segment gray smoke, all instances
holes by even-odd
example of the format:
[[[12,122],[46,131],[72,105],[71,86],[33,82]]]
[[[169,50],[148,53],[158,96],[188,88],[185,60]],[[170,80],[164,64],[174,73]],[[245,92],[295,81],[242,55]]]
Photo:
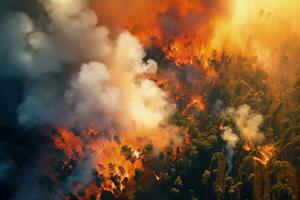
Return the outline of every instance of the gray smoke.
[[[98,25],[98,20],[96,15],[89,7],[87,0],[41,0],[40,5],[47,19],[42,26],[34,19],[24,12],[4,12],[0,18],[0,41],[1,45],[0,54],[0,80],[16,80],[21,84],[22,98],[20,103],[15,110],[20,125],[25,128],[33,128],[37,126],[44,126],[58,128],[71,128],[78,123],[84,128],[91,126],[104,130],[108,128],[122,128],[122,134],[132,127],[136,130],[140,127],[146,127],[152,130],[160,128],[160,124],[164,122],[173,111],[175,107],[168,103],[165,93],[151,80],[136,80],[136,76],[146,73],[157,73],[157,64],[152,60],[143,61],[145,54],[142,46],[137,39],[126,30],[112,38],[107,27]],[[38,191],[42,190],[38,183],[39,173],[35,174],[29,166],[20,174],[25,174],[15,195],[15,199],[41,199]],[[78,162],[77,166],[64,182],[63,189],[67,190],[80,180],[79,190],[91,181],[94,162],[92,158],[88,157]],[[0,160],[0,181],[6,178],[8,174],[14,170],[14,160]],[[31,186],[34,194],[23,195],[29,190],[28,182],[32,182]],[[61,200],[61,194],[57,194],[57,198]]]
[[[81,191],[89,185],[94,179],[94,175],[93,173],[95,169],[96,171],[95,164],[95,159],[90,155],[93,155],[89,153],[84,156],[84,157],[78,164],[71,174],[65,181],[64,184],[64,193],[68,194],[68,195],[72,194],[76,194]]]
[[[250,106],[245,104],[246,105],[239,106],[237,109],[232,107],[227,108],[222,114],[228,116],[234,120],[237,129],[239,133],[239,136],[234,133],[231,127],[224,127],[224,132],[221,136],[226,143],[227,159],[228,168],[225,175],[227,175],[231,172],[232,168],[232,162],[234,150],[236,146],[239,139],[251,145],[256,145],[261,143],[265,139],[263,132],[259,131],[263,121],[263,116],[255,113],[251,110]]]
[[[227,160],[228,169],[227,170],[225,174],[227,176],[232,170],[232,166],[233,168],[232,162],[233,158],[234,150],[239,140],[239,138],[233,131],[230,127],[225,127],[224,129],[224,133],[221,135],[222,139],[226,142]]]
[[[39,125],[46,125],[64,127],[71,127],[74,123],[79,122],[87,126],[92,124],[100,128],[115,123],[115,119],[125,118],[128,112],[135,118],[119,123],[123,125],[130,123],[140,123],[133,104],[145,111],[150,118],[144,120],[141,124],[151,126],[167,117],[172,110],[174,106],[169,106],[163,93],[155,84],[135,81],[135,76],[147,72],[156,74],[156,62],[149,60],[144,64],[143,60],[145,53],[138,40],[125,31],[114,40],[110,38],[108,29],[103,26],[97,26],[97,15],[88,7],[88,1],[84,0],[69,1],[51,0],[49,1],[40,1],[49,17],[49,23],[45,30],[37,25],[24,13],[7,13],[2,19],[0,41],[3,46],[0,51],[1,67],[1,78],[15,78],[21,80],[24,84],[24,100],[17,109],[19,123],[24,127],[30,128]],[[158,97],[158,99],[150,98],[151,95]],[[150,90],[154,93],[147,94]]]
[[[261,143],[264,139],[265,138],[263,132],[260,131],[260,128],[263,122],[263,117],[261,114],[257,114],[252,111],[250,107],[250,106],[245,104],[237,108],[238,109],[232,108],[228,108],[226,111],[227,114],[231,116],[234,120],[240,133],[240,136],[242,140],[251,144],[257,144]]]

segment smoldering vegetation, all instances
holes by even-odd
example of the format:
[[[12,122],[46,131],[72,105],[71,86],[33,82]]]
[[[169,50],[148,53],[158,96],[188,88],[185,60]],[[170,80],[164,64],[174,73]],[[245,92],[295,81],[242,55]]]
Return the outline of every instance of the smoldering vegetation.
[[[143,7],[128,0],[129,10],[124,9],[125,4],[114,1],[93,4],[94,12],[86,0],[15,1],[1,1],[0,41],[3,46],[0,51],[0,86],[2,94],[0,120],[1,135],[0,144],[0,199],[9,199],[127,199],[260,199],[264,198],[281,199],[296,199],[299,195],[298,181],[299,169],[299,80],[289,85],[289,90],[282,95],[275,92],[272,77],[261,64],[261,57],[253,58],[252,52],[234,52],[230,55],[224,52],[213,51],[212,55],[198,56],[188,52],[188,62],[180,61],[183,50],[174,48],[174,44],[199,29],[200,38],[206,43],[214,34],[215,26],[210,25],[228,16],[229,8],[225,1],[191,1],[190,6],[183,3],[166,4],[162,2],[145,1]],[[154,19],[135,18],[137,7],[142,11],[159,7]],[[144,38],[143,29],[137,25],[145,19],[158,35]],[[122,29],[128,20],[134,19],[134,23],[127,26],[131,32]],[[182,43],[190,50],[195,40]],[[287,60],[293,60],[295,50]],[[254,42],[262,39],[257,37]],[[263,11],[262,16],[268,15]]]

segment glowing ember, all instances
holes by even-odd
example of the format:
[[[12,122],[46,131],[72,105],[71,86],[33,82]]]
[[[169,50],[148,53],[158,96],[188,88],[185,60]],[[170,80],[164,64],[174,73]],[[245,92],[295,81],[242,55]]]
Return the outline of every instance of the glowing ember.
[[[165,173],[163,172],[159,172],[161,173],[157,174],[154,172],[153,171],[154,178],[155,176],[156,181],[159,181],[164,177]]]
[[[140,154],[141,154],[139,151],[135,150],[134,149],[133,154],[136,159],[139,159],[140,158]]]
[[[251,146],[247,143],[245,143],[243,147],[244,150],[246,151],[250,151],[251,150]]]
[[[221,124],[219,127],[220,132],[221,131],[224,131],[225,129],[224,125]]]

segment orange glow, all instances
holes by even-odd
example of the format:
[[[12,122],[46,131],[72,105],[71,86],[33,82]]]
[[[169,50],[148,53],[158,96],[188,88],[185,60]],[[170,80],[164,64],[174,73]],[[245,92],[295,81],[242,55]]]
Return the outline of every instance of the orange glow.
[[[81,157],[83,149],[83,145],[79,137],[76,136],[71,132],[67,130],[63,129],[59,130],[59,135],[53,138],[53,140],[55,148],[60,149],[64,151],[68,159],[75,159]]]
[[[189,129],[188,128],[185,132],[185,144],[187,145],[191,144],[191,137]]]
[[[129,134],[124,134],[117,139],[116,138],[112,139],[106,138],[105,133],[92,127],[80,133],[82,137],[76,136],[73,132],[63,129],[58,129],[59,133],[53,137],[53,141],[56,148],[64,151],[68,160],[65,159],[63,168],[69,167],[68,162],[72,159],[78,160],[83,158],[83,149],[87,150],[94,159],[92,164],[96,167],[97,176],[102,180],[100,185],[95,181],[89,184],[85,189],[85,198],[79,197],[77,199],[84,199],[88,198],[89,194],[96,194],[100,197],[102,190],[109,191],[117,197],[121,194],[123,189],[128,187],[132,187],[135,185],[134,178],[136,168],[143,170],[145,170],[142,163],[143,156],[140,150],[147,144],[155,142],[155,147],[162,148],[167,144],[164,144],[162,137],[167,137],[167,135],[161,135],[161,133],[157,133],[158,135],[150,140],[144,136],[138,136],[138,132],[132,132]],[[75,185],[72,190],[76,196],[78,187]],[[144,132],[143,134],[148,135],[148,130],[138,130]],[[159,174],[155,179],[160,179],[164,174]],[[127,150],[122,149],[127,145]],[[149,130],[154,137],[156,135]],[[174,130],[170,130],[170,133],[174,133]],[[57,177],[53,174],[54,179]],[[84,137],[85,141],[82,140]]]
[[[154,178],[155,176],[156,181],[159,181],[164,177],[165,173],[163,172],[159,172],[161,173],[157,174],[154,172],[153,171]]]
[[[194,106],[196,108],[200,111],[203,112],[205,110],[205,106],[201,97],[199,96],[195,96],[191,97],[191,98],[189,102],[186,106],[182,113],[184,115],[186,115],[189,109],[190,109]]]
[[[192,0],[188,1],[172,0],[167,0],[163,1],[157,0],[142,0],[144,1],[132,0],[126,1],[126,3],[119,0],[102,0],[101,2],[97,0],[91,0],[91,6],[96,12],[101,23],[113,29],[117,30],[121,27],[128,29],[132,33],[140,39],[146,47],[149,43],[151,38],[155,37],[157,41],[166,53],[167,58],[175,60],[178,64],[183,63],[188,64],[194,62],[194,58],[201,55],[203,46],[207,46],[213,36],[218,23],[229,15],[231,8],[231,0],[219,0],[211,2],[204,0]]]
[[[245,143],[243,147],[244,150],[246,151],[250,151],[251,150],[251,146],[247,143]]]
[[[124,157],[121,153],[121,145],[114,141],[103,138],[103,133],[92,128],[85,131],[84,135],[91,137],[92,141],[84,147],[89,149],[93,156],[97,158],[94,164],[97,166],[97,173],[102,176],[104,180],[101,184],[100,188],[97,187],[95,182],[91,184],[86,189],[86,194],[88,194],[92,191],[99,191],[104,190],[110,191],[117,196],[123,189],[128,181],[125,181],[125,179],[131,179],[134,175],[134,169],[138,168],[142,169],[142,165],[140,159],[140,151],[136,150],[133,150],[133,156],[135,157],[135,161],[131,162]],[[53,139],[55,147],[64,151],[68,159],[73,159],[78,158],[82,156],[83,145],[79,137],[75,136],[71,131],[61,129],[59,131],[59,135],[55,136]],[[116,180],[112,181],[110,177],[118,177]],[[134,147],[134,142],[130,144]]]
[[[195,125],[199,112],[205,112],[206,104],[215,102],[209,102],[209,89],[220,88],[220,100],[224,100],[228,91],[231,98],[230,89],[237,79],[234,74],[232,80],[230,72],[228,78],[228,89],[226,83],[222,85],[227,79],[226,69],[231,70],[231,65],[220,64],[217,52],[229,51],[230,59],[237,55],[249,57],[255,57],[258,62],[250,66],[255,69],[262,63],[270,68],[274,66],[281,70],[283,61],[288,57],[291,66],[298,66],[300,62],[297,49],[293,50],[294,42],[300,38],[300,20],[292,19],[299,13],[300,3],[295,1],[286,6],[286,2],[278,0],[255,0],[251,1],[241,0],[163,0],[89,0],[91,8],[95,11],[99,21],[97,25],[106,26],[110,32],[109,37],[112,43],[119,33],[125,29],[138,38],[141,43],[141,65],[150,56],[144,52],[150,49],[155,45],[162,55],[155,64],[155,73],[148,72],[144,74],[127,72],[134,64],[130,57],[125,67],[118,67],[123,65],[122,55],[132,43],[131,39],[124,47],[112,51],[120,52],[111,61],[105,59],[103,62],[112,73],[110,82],[122,92],[116,92],[118,97],[104,98],[107,106],[111,105],[110,99],[120,99],[116,104],[112,104],[112,108],[118,104],[117,114],[110,116],[110,110],[104,113],[110,118],[116,118],[116,123],[104,123],[106,131],[91,127],[81,132],[79,136],[71,131],[64,129],[58,129],[59,133],[52,138],[55,148],[62,151],[66,157],[63,161],[65,167],[69,167],[68,163],[71,159],[77,161],[84,157],[84,153],[88,152],[94,158],[92,163],[96,170],[97,178],[102,179],[101,183],[91,182],[85,189],[86,197],[77,199],[88,199],[89,194],[97,194],[97,199],[100,199],[101,192],[105,190],[110,191],[116,196],[120,195],[124,189],[135,184],[134,179],[136,167],[144,171],[143,160],[143,148],[148,144],[155,144],[155,150],[162,150],[172,143],[173,160],[180,153],[184,152],[192,142],[192,132],[187,128],[170,125],[167,117],[171,116],[177,105],[183,126]],[[246,151],[254,151],[253,160],[265,168],[276,155],[277,150],[274,144],[257,145],[246,142],[242,148]],[[158,173],[150,171],[151,178],[160,181],[165,176],[164,172]],[[176,134],[181,127],[185,135],[179,138]],[[143,87],[137,87],[136,83],[144,82]],[[274,74],[284,74],[273,68]],[[76,21],[77,15],[71,15],[71,19]],[[219,130],[224,131],[226,127],[220,125]],[[71,4],[71,0],[67,0],[63,5]],[[164,101],[157,101],[159,94]],[[106,127],[121,124],[120,127]],[[92,30],[97,32],[92,22]],[[183,74],[185,69],[191,73]],[[83,15],[84,18],[95,17]],[[175,104],[170,107],[169,101]],[[291,70],[290,74],[298,74]],[[168,112],[158,112],[170,109]],[[98,108],[102,110],[102,103]],[[85,59],[77,59],[85,62]],[[199,120],[203,118],[200,114]],[[212,51],[214,55],[209,55]],[[129,52],[133,54],[138,52]]]
[[[243,148],[245,151],[249,151],[254,150],[257,154],[253,156],[253,159],[264,167],[266,167],[271,159],[273,158],[278,151],[274,145],[272,144],[261,145],[254,147],[253,145],[249,144],[245,143],[247,144],[244,144]]]
[[[264,166],[264,167],[268,165],[269,162],[274,156],[277,151],[277,150],[274,146],[273,144],[269,144],[269,145],[258,146],[257,149],[258,154],[259,152],[259,156],[254,156],[254,160],[255,160],[259,163]]]

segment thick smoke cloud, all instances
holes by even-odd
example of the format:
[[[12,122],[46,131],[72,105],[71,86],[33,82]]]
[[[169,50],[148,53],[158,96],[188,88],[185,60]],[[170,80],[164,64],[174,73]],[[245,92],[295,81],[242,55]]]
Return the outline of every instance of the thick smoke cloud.
[[[87,127],[91,123],[96,126],[113,123],[113,119],[125,118],[127,112],[131,113],[132,119],[127,119],[122,126],[133,122],[148,126],[156,126],[168,116],[173,109],[167,109],[168,104],[162,91],[150,81],[135,82],[135,76],[147,72],[156,73],[156,63],[151,60],[143,64],[144,51],[138,40],[126,32],[121,33],[114,42],[109,36],[109,30],[105,27],[97,26],[97,16],[88,6],[88,2],[84,0],[73,2],[53,0],[42,2],[51,19],[47,30],[41,31],[25,13],[11,13],[3,19],[3,30],[1,37],[6,50],[1,52],[4,64],[1,69],[3,77],[12,77],[21,79],[25,84],[25,99],[18,109],[19,123],[24,126],[29,127],[37,125],[46,125],[69,126],[78,121],[84,123]]]
[[[32,6],[42,8],[41,15],[45,23],[41,25],[38,18],[31,18],[37,14],[25,13],[22,9],[15,11],[4,11],[0,18],[0,41],[2,45],[0,52],[0,80],[9,83],[13,81],[13,85],[8,85],[8,90],[16,88],[16,92],[6,92],[2,95],[11,94],[8,99],[17,99],[14,106],[8,112],[16,113],[18,124],[26,130],[37,127],[72,128],[78,124],[84,128],[92,126],[108,132],[110,128],[114,134],[124,134],[134,129],[135,133],[141,128],[150,129],[144,133],[149,135],[154,130],[161,129],[159,125],[165,121],[175,109],[174,105],[168,103],[165,93],[151,80],[137,80],[136,76],[146,73],[154,74],[157,70],[157,64],[152,60],[143,60],[145,53],[142,46],[136,38],[126,31],[111,33],[108,27],[98,25],[97,15],[89,8],[88,1],[84,0],[46,0]],[[41,193],[48,194],[39,186],[40,168],[34,174],[36,163],[23,163],[19,166],[10,155],[0,156],[0,182],[17,168],[21,181],[13,185],[17,188],[14,193],[15,199],[44,199]],[[77,167],[74,171],[64,182],[64,190],[69,190],[80,179],[82,187],[89,182],[94,168],[97,164],[92,158],[88,157],[79,162]],[[161,138],[161,144],[166,144],[169,136],[160,135],[156,138]],[[34,193],[25,195],[28,190],[28,182],[32,182],[30,190]],[[61,199],[63,195],[58,192],[57,199]],[[7,4],[6,9],[15,6]],[[90,154],[86,148],[83,154]],[[144,138],[148,135],[138,135]],[[35,157],[35,161],[41,159]],[[90,141],[82,139],[87,143]],[[160,134],[157,130],[155,133]]]

